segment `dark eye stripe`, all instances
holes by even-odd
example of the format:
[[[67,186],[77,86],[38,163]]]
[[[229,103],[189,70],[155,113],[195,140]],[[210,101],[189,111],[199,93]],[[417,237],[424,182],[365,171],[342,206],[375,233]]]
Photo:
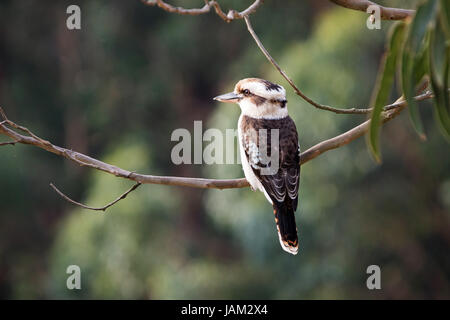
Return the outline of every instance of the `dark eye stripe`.
[[[252,95],[252,97],[250,98],[255,105],[258,106],[262,104],[266,101],[266,99],[257,95]]]
[[[280,104],[280,107],[283,108],[286,106],[287,100],[278,100],[274,99],[274,100],[269,101],[274,104],[278,104],[276,103]]]

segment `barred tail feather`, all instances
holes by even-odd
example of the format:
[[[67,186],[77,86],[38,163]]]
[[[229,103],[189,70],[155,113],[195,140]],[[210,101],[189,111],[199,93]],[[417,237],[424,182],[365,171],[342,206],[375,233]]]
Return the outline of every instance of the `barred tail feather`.
[[[287,252],[294,255],[298,254],[298,242],[297,229],[295,219],[295,214],[293,208],[285,203],[281,203],[275,201],[273,206],[274,210],[275,220],[277,227],[279,239],[282,249]]]

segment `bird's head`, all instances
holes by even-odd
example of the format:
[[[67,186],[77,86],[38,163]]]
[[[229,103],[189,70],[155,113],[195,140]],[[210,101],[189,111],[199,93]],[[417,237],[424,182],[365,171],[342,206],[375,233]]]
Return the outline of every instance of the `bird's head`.
[[[263,79],[255,78],[248,78],[241,80],[236,84],[233,92],[232,92],[215,97],[214,100],[231,103],[235,103],[239,104],[243,114],[253,118],[276,119],[284,118],[288,115],[286,95],[285,89],[279,85]]]

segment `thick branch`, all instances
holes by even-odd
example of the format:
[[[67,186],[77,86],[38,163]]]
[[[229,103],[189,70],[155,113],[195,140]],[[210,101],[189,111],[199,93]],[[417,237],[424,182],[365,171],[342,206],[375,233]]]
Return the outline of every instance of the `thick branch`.
[[[82,166],[85,166],[106,172],[115,176],[132,180],[144,184],[157,184],[181,186],[200,188],[211,188],[220,189],[246,187],[249,184],[245,179],[215,180],[196,178],[144,175],[135,173],[101,161],[75,151],[64,148],[51,144],[45,144],[38,140],[32,137],[22,135],[8,128],[4,124],[0,124],[0,133],[4,134],[14,139],[17,139],[17,143],[32,145],[70,160]]]
[[[209,1],[205,0],[205,5],[201,8],[185,9],[187,8],[173,6],[161,0],[142,0],[143,3],[150,6],[157,6],[162,9],[168,12],[173,13],[184,15],[198,15],[205,14],[210,12],[211,8],[213,8],[218,16],[227,22],[238,19],[241,19],[245,16],[253,13],[262,4],[263,0],[257,0],[252,3],[248,8],[240,12],[233,9],[229,10],[228,14],[225,14],[217,1]]]
[[[48,141],[42,139],[33,134],[33,132],[6,119],[0,123],[0,133],[13,139],[16,143],[32,145],[70,160],[80,165],[100,170],[119,177],[135,181],[141,184],[155,184],[179,186],[199,188],[222,189],[239,188],[248,187],[249,184],[245,178],[237,179],[211,179],[165,176],[159,176],[139,174],[118,167],[101,161],[75,151],[54,145]],[[336,137],[323,141],[303,152],[300,157],[300,164],[302,165],[307,162],[328,151],[345,145],[358,138],[368,131],[370,119],[356,127]],[[382,115],[382,121],[386,122],[397,116],[406,105],[406,102],[402,100],[385,107],[385,110]],[[430,91],[416,97],[416,100],[423,100],[431,98],[433,96]],[[6,125],[28,132],[28,136],[20,134]]]
[[[356,10],[367,12],[367,8],[372,5],[376,5],[380,7],[381,18],[384,20],[403,20],[414,15],[415,11],[413,10],[397,8],[393,8],[381,6],[371,1],[365,0],[329,0],[332,2],[340,6],[351,9]]]
[[[249,183],[244,179],[232,179],[216,180],[195,178],[164,176],[158,176],[138,174],[98,160],[72,150],[57,146],[36,136],[27,129],[8,120],[0,122],[0,133],[10,137],[16,141],[16,143],[32,145],[70,160],[82,166],[85,166],[106,172],[115,176],[135,181],[144,184],[156,184],[180,186],[200,188],[208,188],[221,189],[247,187]],[[23,135],[7,127],[7,125],[16,128],[25,129],[29,136]]]

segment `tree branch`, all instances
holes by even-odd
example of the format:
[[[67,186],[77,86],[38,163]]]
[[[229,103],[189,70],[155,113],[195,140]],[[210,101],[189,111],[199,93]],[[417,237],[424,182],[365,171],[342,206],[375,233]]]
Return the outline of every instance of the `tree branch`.
[[[314,158],[327,151],[341,147],[362,136],[369,130],[371,120],[367,120],[356,127],[342,134],[330,139],[324,141],[312,147],[301,154],[301,164]],[[402,97],[392,104],[385,106],[382,115],[382,122],[383,124],[389,121],[398,115],[407,105],[406,101]],[[415,97],[415,100],[420,101],[432,98],[433,96],[432,91],[428,91]]]
[[[224,189],[249,187],[247,179],[223,179],[225,180],[179,177],[144,175],[129,171],[62,147],[57,146],[35,135],[27,128],[19,125],[9,120],[0,106],[0,116],[4,119],[0,124],[0,133],[10,137],[13,141],[0,143],[0,146],[11,145],[18,143],[32,145],[70,160],[82,166],[90,167],[123,178],[135,181],[137,183],[113,201],[102,207],[91,207],[73,200],[63,193],[52,183],[49,184],[60,196],[71,203],[86,209],[97,211],[104,211],[126,197],[142,184],[158,184],[201,188]],[[263,0],[256,0],[246,9],[240,12],[231,9],[226,16],[218,2],[205,0],[205,5],[201,8],[187,9],[170,5],[161,0],[141,0],[144,4],[152,6],[156,5],[166,11],[184,15],[199,15],[207,13],[213,8],[218,16],[227,22],[237,19],[244,19],[248,30],[265,56],[291,86],[296,94],[315,107],[319,109],[330,111],[340,114],[367,114],[371,112],[372,108],[362,109],[353,108],[349,109],[336,108],[317,103],[302,93],[267,51],[254,31],[250,22],[249,15],[256,11],[258,7],[262,4]],[[370,124],[370,119],[348,131],[331,139],[323,141],[300,154],[300,161],[301,165],[315,158],[326,151],[341,147],[362,136],[368,131]],[[408,10],[380,6],[382,19],[395,20],[401,20],[414,15],[415,10]],[[401,98],[394,103],[384,107],[382,115],[382,123],[389,121],[398,115],[406,106],[406,101]],[[361,0],[329,0],[338,5],[355,10],[366,11],[369,5],[378,5],[371,1]],[[432,92],[427,92],[415,97],[416,100],[424,100],[433,97]],[[24,132],[28,135],[21,134],[11,128]]]
[[[200,188],[205,188],[222,189],[247,187],[249,185],[246,179],[230,179],[218,180],[195,178],[164,176],[158,176],[138,174],[118,167],[101,161],[75,151],[60,147],[38,137],[26,128],[20,126],[9,120],[5,119],[6,120],[0,123],[0,133],[10,137],[16,141],[16,143],[32,145],[70,160],[80,165],[103,171],[116,176],[138,182],[144,184],[156,184],[180,186]],[[23,135],[7,127],[7,125],[16,128],[24,129],[29,135]]]
[[[229,10],[228,14],[225,14],[217,1],[209,1],[205,0],[205,5],[201,8],[185,9],[187,8],[173,6],[161,0],[142,0],[143,3],[150,6],[157,6],[162,9],[168,12],[183,15],[198,15],[205,14],[210,12],[211,8],[214,8],[216,14],[222,19],[227,22],[231,22],[233,20],[241,19],[245,16],[251,14],[256,11],[258,7],[262,4],[263,0],[257,0],[252,3],[248,8],[240,12],[233,9]]]
[[[393,8],[381,6],[371,1],[365,0],[329,0],[332,2],[340,6],[350,9],[362,11],[367,12],[367,8],[372,5],[376,5],[380,7],[381,19],[386,20],[403,20],[407,18],[411,17],[415,14],[415,10],[404,9],[398,8]]]
[[[144,4],[152,6],[157,6],[168,12],[184,15],[198,15],[210,12],[212,6],[215,10],[216,14],[220,16],[225,21],[229,22],[236,19],[244,19],[248,30],[258,46],[268,60],[278,71],[294,90],[295,93],[311,105],[319,109],[333,112],[337,114],[368,114],[373,110],[370,108],[363,109],[355,108],[337,108],[322,104],[316,102],[307,96],[301,91],[281,68],[265,48],[253,28],[249,19],[249,15],[255,12],[257,8],[261,5],[263,1],[256,1],[246,9],[240,12],[231,9],[226,16],[217,1],[211,1],[205,0],[205,4],[202,8],[194,9],[186,9],[182,7],[175,7],[166,3],[161,0],[141,0]],[[391,8],[380,6],[382,18],[394,20],[403,19],[414,14],[414,10]],[[371,5],[376,5],[374,2],[362,0],[329,0],[339,5],[352,9],[366,11],[367,7]]]
[[[209,179],[185,177],[163,176],[146,175],[135,173],[101,161],[75,151],[60,147],[38,137],[25,127],[20,126],[9,120],[5,119],[5,121],[0,122],[0,133],[13,139],[16,143],[32,145],[65,158],[74,162],[81,166],[85,166],[111,174],[116,176],[134,181],[140,184],[154,184],[178,186],[208,189],[225,189],[249,187],[249,184],[245,178],[237,179]],[[370,120],[368,120],[352,129],[342,134],[327,140],[321,142],[301,153],[300,158],[300,164],[302,165],[309,161],[330,150],[343,146],[360,137],[368,131]],[[381,114],[383,123],[392,119],[400,113],[406,105],[406,101],[399,100],[394,103],[385,107],[385,111]],[[414,98],[419,101],[428,99],[433,97],[432,93],[429,91]],[[7,127],[7,125],[26,132],[30,135],[23,135]]]

